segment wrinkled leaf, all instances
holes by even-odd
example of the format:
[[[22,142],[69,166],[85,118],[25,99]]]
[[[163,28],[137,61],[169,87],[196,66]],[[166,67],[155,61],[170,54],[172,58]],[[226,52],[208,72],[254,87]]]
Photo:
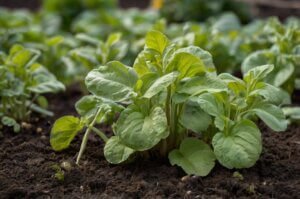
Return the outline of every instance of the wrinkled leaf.
[[[118,62],[114,61],[115,62],[109,62],[106,66],[101,66],[97,69],[92,70],[87,76],[85,82],[87,87],[90,92],[97,96],[102,98],[106,98],[113,101],[120,102],[125,101],[130,99],[136,95],[133,89],[137,80],[137,76],[133,69]]]
[[[159,78],[153,82],[149,89],[147,90],[143,96],[143,97],[148,98],[150,98],[164,90],[166,90],[168,86],[169,86],[175,81],[179,74],[178,72],[173,72]]]
[[[157,107],[151,110],[149,114],[142,113],[136,106],[130,106],[121,113],[120,117],[115,126],[116,135],[118,135],[123,143],[127,146],[133,149],[138,151],[142,151],[147,150],[153,147],[162,139],[166,138],[169,134],[166,115],[164,111],[161,107]]]
[[[180,122],[185,128],[192,130],[194,132],[199,133],[206,130],[212,122],[212,120],[210,116],[200,108],[199,104],[194,102],[188,102],[187,104],[186,102],[182,115],[181,113]]]
[[[226,135],[222,132],[217,133],[213,138],[212,143],[216,157],[221,164],[227,168],[231,169],[234,168],[240,169],[241,168],[248,168],[254,165],[259,158],[260,154],[261,154],[262,148],[261,134],[259,130],[256,125],[252,122],[248,120],[243,120],[238,123],[231,129],[228,135]]]
[[[104,155],[107,161],[112,164],[118,164],[123,162],[127,160],[130,156],[132,154],[136,151],[133,149],[123,144],[119,137],[117,136],[112,136],[106,143],[104,149]]]
[[[215,164],[215,156],[211,148],[204,142],[200,140],[198,140],[194,138],[186,138],[181,144],[179,149],[175,149],[169,154],[169,158],[171,165],[177,165],[181,167],[187,174],[192,175],[192,174],[200,176],[204,176],[208,175],[213,168]]]

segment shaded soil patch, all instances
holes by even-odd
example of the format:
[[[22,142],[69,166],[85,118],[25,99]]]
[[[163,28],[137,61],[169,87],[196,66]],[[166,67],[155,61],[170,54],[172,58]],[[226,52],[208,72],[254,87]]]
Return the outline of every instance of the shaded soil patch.
[[[103,143],[95,137],[91,137],[80,167],[74,165],[75,158],[80,146],[80,140],[76,139],[69,149],[56,154],[49,145],[49,133],[53,119],[33,119],[33,127],[25,132],[16,135],[6,130],[3,138],[0,139],[0,198],[122,198],[126,199],[131,198],[282,198],[299,198],[300,188],[300,127],[295,125],[290,126],[286,132],[276,133],[268,129],[264,125],[260,125],[263,135],[264,150],[262,156],[255,166],[249,169],[239,170],[244,180],[233,177],[234,170],[228,170],[219,165],[216,166],[209,176],[205,177],[186,176],[180,168],[170,166],[166,160],[159,160],[137,161],[131,164],[114,166],[107,163],[103,156]],[[52,104],[51,109],[55,112],[57,117],[68,114],[75,114],[74,103],[82,95],[77,87],[73,87],[65,94],[49,96]],[[63,161],[71,164],[70,171],[64,170],[64,180],[60,181],[55,176],[56,172],[52,165],[60,165]],[[107,134],[110,129],[106,129]]]

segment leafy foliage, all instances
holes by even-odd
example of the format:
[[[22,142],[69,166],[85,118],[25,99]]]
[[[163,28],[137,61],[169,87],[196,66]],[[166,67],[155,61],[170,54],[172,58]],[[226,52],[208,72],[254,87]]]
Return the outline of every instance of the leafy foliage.
[[[0,99],[1,103],[0,106],[1,120],[3,125],[12,126],[17,133],[20,129],[19,121],[26,121],[29,117],[32,111],[38,112],[45,115],[52,115],[52,113],[41,107],[45,105],[40,98],[43,94],[50,93],[56,93],[65,89],[64,85],[57,80],[48,70],[36,61],[40,55],[39,51],[32,49],[25,48],[20,45],[14,45],[10,50],[8,55],[2,52],[2,56],[0,62]],[[35,103],[42,103],[40,105]]]
[[[78,102],[76,106],[81,118],[63,117],[55,123],[51,133],[51,144],[56,151],[68,146],[76,134],[85,126],[87,128],[77,160],[78,164],[85,147],[89,133],[93,131],[105,141],[104,154],[109,163],[117,164],[128,161],[137,156],[157,155],[169,157],[171,164],[180,166],[189,174],[194,174],[204,176],[208,174],[214,166],[216,159],[227,168],[245,168],[253,166],[258,159],[262,149],[260,129],[251,121],[259,118],[275,131],[284,131],[287,124],[283,113],[277,105],[283,104],[287,100],[281,90],[263,81],[266,76],[272,72],[273,66],[265,65],[249,70],[242,80],[226,73],[217,76],[211,55],[207,52],[198,47],[193,46],[182,48],[171,42],[165,35],[158,31],[152,30],[147,34],[144,49],[138,56],[132,68],[116,61],[112,61],[93,70],[87,75],[85,84],[92,95],[86,96]],[[108,115],[113,115],[120,112],[118,119],[113,125],[114,135],[109,138],[96,128],[96,124],[109,121]],[[202,140],[189,137],[192,133],[198,134]],[[66,125],[61,125],[65,120]]]

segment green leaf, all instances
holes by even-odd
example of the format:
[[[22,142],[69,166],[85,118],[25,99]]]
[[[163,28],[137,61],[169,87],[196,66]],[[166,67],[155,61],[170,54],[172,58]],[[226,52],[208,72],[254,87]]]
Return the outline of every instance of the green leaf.
[[[218,77],[226,83],[227,83],[228,88],[232,90],[235,94],[239,96],[241,93],[245,93],[247,88],[245,82],[242,80],[227,73],[223,73],[218,76]]]
[[[275,86],[279,87],[281,86],[292,77],[295,72],[295,68],[294,63],[290,62],[292,61],[283,60],[282,63],[278,64],[277,65],[275,69],[272,74],[271,76],[270,74],[266,80],[268,82]]]
[[[198,103],[192,102],[190,101],[185,104],[183,112],[180,117],[180,122],[184,127],[193,131],[194,132],[199,133],[206,130],[212,122],[212,120],[210,116],[205,112],[202,110]]]
[[[148,32],[148,34],[146,36],[146,42],[145,40],[146,46],[147,48],[155,50],[161,54],[163,54],[163,52],[169,43],[169,41],[167,37],[162,33],[161,32],[152,30],[153,31]]]
[[[215,67],[212,56],[209,52],[202,49],[196,46],[190,46],[188,47],[179,49],[174,53],[188,53],[196,57],[198,57],[209,72],[215,72]]]
[[[98,63],[98,61],[96,58],[96,53],[94,49],[94,48],[87,46],[89,47],[84,46],[86,47],[79,47],[74,49],[69,52],[70,56],[75,60],[83,64],[86,68],[90,70],[94,68]]]
[[[147,91],[145,93],[143,96],[143,97],[148,98],[150,98],[159,93],[167,89],[167,87],[174,83],[179,74],[178,72],[174,72],[167,74],[161,77],[154,81]]]
[[[63,42],[64,40],[65,39],[61,36],[54,36],[56,37],[52,37],[46,40],[46,44],[49,46],[55,46]]]
[[[177,92],[183,94],[194,95],[198,95],[204,92],[219,92],[228,90],[226,85],[222,80],[207,73],[206,74],[200,75],[199,75],[196,77],[191,78],[187,79],[186,80],[181,82],[177,89]]]
[[[82,97],[79,101],[76,102],[75,106],[77,113],[81,116],[86,118],[90,118],[96,115],[97,112],[99,108],[103,102],[100,98],[96,98],[98,97],[91,95],[90,95]]]
[[[285,107],[283,108],[282,109],[282,110],[285,116],[287,116],[290,120],[295,121],[300,121],[300,107]]]
[[[16,121],[16,120],[10,117],[5,116],[3,117],[2,117],[1,121],[3,125],[11,127],[13,127],[14,132],[16,133],[20,132],[21,128],[21,127]]]
[[[209,93],[205,93],[199,96],[193,97],[192,96],[191,100],[198,103],[203,110],[209,114],[213,116],[219,116],[224,115],[224,109],[223,104],[218,98],[213,95],[215,94]]]
[[[259,130],[255,124],[249,120],[242,120],[233,127],[227,135],[221,132],[217,133],[213,138],[212,143],[214,150],[214,152],[219,162],[224,166],[229,169],[236,168],[238,169],[243,168],[248,168],[254,165],[259,158],[260,154],[261,154],[262,148],[261,134]]]
[[[112,33],[114,34],[110,34],[106,42],[106,45],[111,46],[115,44],[119,41],[120,41],[120,40],[122,36],[122,34],[120,33]]]
[[[23,67],[30,62],[34,55],[30,50],[26,49],[23,47],[19,45],[15,45],[11,48],[10,53],[10,59],[9,59],[12,65],[13,64],[14,66],[21,67],[19,68]]]
[[[35,82],[33,86],[28,87],[28,90],[32,91],[32,92],[40,94],[49,93],[55,93],[66,90],[65,89],[65,86],[60,82],[51,74],[49,72],[41,71],[39,72],[37,71],[33,78]]]
[[[179,79],[182,79],[188,77],[193,77],[197,75],[205,73],[207,71],[206,67],[202,61],[197,57],[191,54],[185,52],[181,52],[179,53],[175,53],[173,58],[170,61],[166,67],[165,71],[169,73],[175,71],[181,72],[180,73]]]
[[[147,74],[148,73],[154,72],[156,71],[152,71],[150,67],[148,65],[149,61],[153,58],[153,54],[147,50],[145,50],[140,53],[139,54],[134,63],[133,67],[137,74],[141,77]]]
[[[97,69],[92,70],[87,76],[85,80],[86,85],[89,91],[95,95],[99,97],[108,99],[117,102],[123,102],[129,100],[137,94],[133,90],[137,80],[137,75],[131,67],[126,66],[119,62],[113,61],[104,66],[101,66]]]
[[[267,77],[268,74],[273,71],[274,67],[273,65],[261,65],[263,66],[258,66],[248,71],[244,76],[244,81],[248,83],[249,83],[255,80],[256,81],[260,81]]]
[[[84,42],[86,42],[95,46],[99,45],[100,42],[98,42],[100,41],[86,34],[80,33],[81,34],[78,34],[77,33],[76,38]]]
[[[106,143],[104,149],[104,155],[107,161],[112,164],[118,164],[123,162],[127,160],[130,156],[132,154],[136,151],[129,147],[128,147],[122,143],[122,142],[118,136],[112,136]]]
[[[72,116],[66,116],[59,118],[54,124],[51,131],[50,138],[50,143],[52,147],[55,151],[60,151],[64,149],[68,148],[71,142],[78,133],[80,131],[81,131],[84,126],[83,123],[81,123],[80,119]]]
[[[79,101],[76,102],[75,107],[79,115],[85,118],[90,119],[94,117],[100,108],[101,108],[103,113],[114,111],[120,112],[123,108],[122,106],[115,103],[111,101],[108,101],[104,99],[101,99],[93,95],[83,96]],[[102,118],[102,116],[100,113],[99,118]]]
[[[37,99],[38,105],[43,108],[46,109],[48,108],[49,104],[47,98],[43,96],[39,96]]]
[[[235,14],[231,13],[226,13],[222,15],[221,15],[219,19],[213,24],[212,29],[214,31],[221,32],[225,32],[236,31],[240,29],[241,28],[241,24],[239,19]]]
[[[127,146],[135,150],[140,151],[144,151],[150,149],[160,142],[160,140],[165,139],[169,134],[166,115],[164,111],[161,107],[157,107],[151,110],[149,114],[141,112],[138,107],[134,106],[130,106],[121,113],[120,117],[115,126],[116,135],[118,135],[123,143]]]
[[[192,174],[200,176],[204,176],[208,175],[213,168],[215,164],[215,156],[211,148],[207,144],[202,141],[198,140],[194,138],[186,138],[181,144],[179,150],[177,149],[174,150],[169,154],[169,158],[171,165],[177,165],[181,167],[186,173],[190,175]]]
[[[277,131],[284,131],[287,127],[287,122],[285,117],[282,111],[279,107],[276,106],[265,102],[261,102],[254,106],[253,109],[249,110],[250,113],[255,114],[269,126],[272,130]]]
[[[267,100],[267,101],[277,105],[286,104],[290,104],[291,100],[289,94],[285,91],[281,89],[266,83],[262,82],[261,82],[259,83],[258,83],[254,91],[253,91],[248,95],[251,96],[259,95],[263,97]]]
[[[251,54],[246,58],[242,64],[242,70],[243,74],[245,74],[250,70],[257,67],[257,66],[261,66],[263,65],[275,63],[274,61],[276,57],[276,56],[272,51],[268,50],[260,50],[262,51],[257,51]]]

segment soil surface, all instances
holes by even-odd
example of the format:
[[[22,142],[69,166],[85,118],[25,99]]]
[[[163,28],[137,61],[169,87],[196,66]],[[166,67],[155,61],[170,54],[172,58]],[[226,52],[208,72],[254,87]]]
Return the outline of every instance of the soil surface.
[[[167,160],[159,160],[137,161],[131,164],[114,166],[107,163],[103,156],[103,143],[95,137],[91,136],[80,167],[76,166],[74,162],[80,145],[80,136],[72,143],[70,148],[62,152],[57,153],[52,150],[49,144],[49,133],[53,119],[41,118],[43,119],[32,118],[32,127],[19,134],[14,134],[6,128],[4,132],[4,137],[0,139],[0,198],[111,198],[122,198],[126,199],[133,198],[249,198],[275,198],[286,199],[299,198],[300,188],[300,127],[295,125],[290,126],[286,132],[276,133],[268,129],[264,125],[260,125],[263,135],[263,142],[264,148],[262,156],[255,166],[249,169],[239,170],[239,177],[234,177],[235,170],[228,170],[219,165],[214,168],[210,175],[206,177],[186,176],[180,168],[170,166]],[[62,94],[50,96],[51,110],[55,112],[57,117],[68,114],[75,114],[74,103],[82,95],[78,87],[72,87],[66,94]],[[62,167],[64,180],[60,180],[54,175],[58,172],[53,167]],[[70,162],[71,166],[62,166],[62,162],[66,165]],[[107,134],[110,129],[106,129]]]

